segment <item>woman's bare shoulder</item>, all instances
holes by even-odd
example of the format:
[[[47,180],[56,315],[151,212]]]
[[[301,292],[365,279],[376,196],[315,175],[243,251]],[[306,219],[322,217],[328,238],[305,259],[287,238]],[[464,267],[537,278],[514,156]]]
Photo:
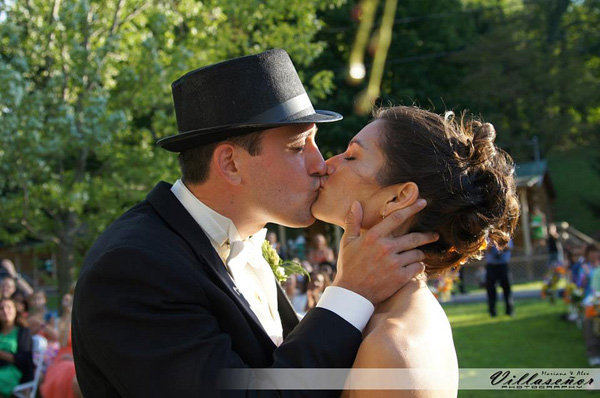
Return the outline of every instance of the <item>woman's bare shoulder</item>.
[[[425,375],[427,381],[429,375],[434,376],[433,383],[442,382],[443,389],[429,390],[415,382],[415,390],[346,390],[342,396],[351,398],[392,397],[417,397],[422,398],[437,397],[456,397],[458,386],[458,365],[450,325],[443,310],[435,298],[425,292],[411,295],[409,305],[391,306],[388,312],[379,312],[372,320],[356,357],[353,368],[402,368],[402,377],[412,380],[420,380]]]
[[[379,313],[368,327],[369,332],[365,335],[356,359],[354,367],[401,368],[430,367],[438,367],[456,363],[456,357],[451,328],[445,313],[437,301],[429,291],[423,291],[409,297],[410,305],[394,306],[386,313]]]

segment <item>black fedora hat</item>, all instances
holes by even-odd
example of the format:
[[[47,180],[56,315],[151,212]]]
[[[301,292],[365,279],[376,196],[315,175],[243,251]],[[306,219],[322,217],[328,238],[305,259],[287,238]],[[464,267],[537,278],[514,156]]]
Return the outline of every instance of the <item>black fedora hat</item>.
[[[158,145],[170,151],[179,152],[201,145],[224,140],[230,137],[260,130],[294,124],[331,122],[341,120],[341,115],[331,111],[315,110],[300,80],[287,52],[281,49],[274,49],[259,54],[237,58],[211,65],[191,71],[172,83],[172,91],[179,134],[163,138],[157,141]]]

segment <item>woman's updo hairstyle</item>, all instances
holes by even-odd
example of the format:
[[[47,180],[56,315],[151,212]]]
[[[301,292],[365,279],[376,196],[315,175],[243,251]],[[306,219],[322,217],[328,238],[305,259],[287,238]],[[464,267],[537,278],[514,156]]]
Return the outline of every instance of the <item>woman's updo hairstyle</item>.
[[[495,146],[494,142],[496,135],[493,125],[475,120],[456,119],[451,111],[442,116],[414,107],[399,106],[374,110],[374,119],[383,121],[383,132],[379,144],[387,161],[377,175],[379,184],[386,186],[407,182],[415,182],[419,189],[419,196],[427,200],[427,207],[416,215],[411,231],[437,231],[440,235],[439,241],[421,247],[426,255],[425,263],[427,275],[436,275],[451,267],[457,267],[472,258],[481,258],[487,242],[503,249],[510,239],[519,217],[519,209],[515,186],[513,161],[507,153]]]

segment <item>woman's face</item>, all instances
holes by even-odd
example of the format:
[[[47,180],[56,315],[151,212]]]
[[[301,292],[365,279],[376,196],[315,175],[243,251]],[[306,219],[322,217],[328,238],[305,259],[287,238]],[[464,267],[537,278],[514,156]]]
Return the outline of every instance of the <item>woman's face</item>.
[[[46,297],[44,293],[42,292],[37,292],[32,295],[31,300],[31,305],[35,308],[43,308],[46,304]]]
[[[346,151],[327,160],[327,176],[322,178],[322,186],[317,200],[312,207],[312,213],[317,219],[344,227],[345,217],[354,201],[360,201],[363,211],[363,217],[362,228],[369,228],[381,220],[381,214],[385,201],[383,194],[384,188],[377,181],[376,177],[384,162],[385,157],[379,146],[379,142],[383,121],[376,120],[365,127],[351,140]]]
[[[14,324],[16,317],[16,308],[13,302],[9,300],[4,301],[0,302],[0,322],[4,324]]]
[[[71,309],[72,303],[72,295],[68,293],[63,296],[62,303],[61,303],[63,308],[67,309]]]
[[[16,289],[15,281],[10,278],[4,278],[0,283],[0,290],[2,297],[7,298],[9,298],[15,293]]]

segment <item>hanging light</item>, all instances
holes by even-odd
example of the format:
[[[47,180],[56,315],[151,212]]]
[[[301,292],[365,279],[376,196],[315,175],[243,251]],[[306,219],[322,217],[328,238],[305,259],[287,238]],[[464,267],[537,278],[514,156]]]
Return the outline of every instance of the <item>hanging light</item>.
[[[366,73],[365,65],[361,62],[355,62],[350,65],[349,72],[350,78],[354,80],[361,80],[365,77]]]

